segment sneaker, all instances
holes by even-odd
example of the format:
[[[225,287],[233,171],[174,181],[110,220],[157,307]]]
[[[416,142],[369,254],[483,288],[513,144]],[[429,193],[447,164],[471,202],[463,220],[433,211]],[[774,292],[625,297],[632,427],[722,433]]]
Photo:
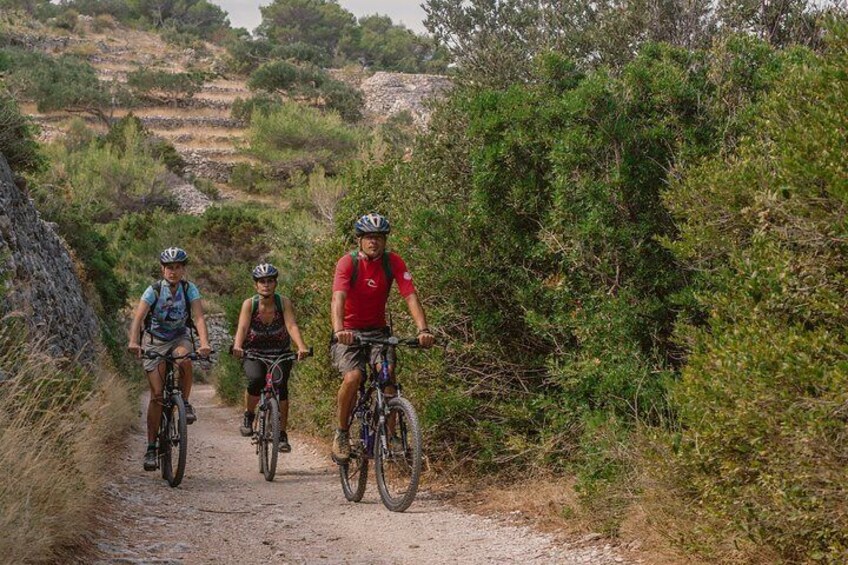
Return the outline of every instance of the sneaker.
[[[195,422],[197,418],[193,406],[187,401],[185,402],[186,418],[186,423],[191,424]]]
[[[144,457],[144,461],[143,465],[145,471],[155,471],[157,467],[157,453],[155,447],[148,447]]]
[[[280,434],[279,448],[279,452],[286,453],[291,452],[291,446],[288,441],[287,434],[285,431],[281,431]]]
[[[253,429],[254,413],[245,410],[244,419],[242,424],[240,428],[240,432],[243,437],[250,437],[253,433]]]
[[[333,459],[338,463],[344,463],[350,458],[350,448],[348,431],[344,430],[338,429],[334,437],[332,448]]]

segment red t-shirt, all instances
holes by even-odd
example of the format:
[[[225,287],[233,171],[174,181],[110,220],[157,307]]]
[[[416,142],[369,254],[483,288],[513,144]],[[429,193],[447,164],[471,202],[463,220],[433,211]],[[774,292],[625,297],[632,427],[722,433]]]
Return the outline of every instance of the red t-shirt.
[[[357,277],[352,288],[350,282],[353,270],[353,260],[350,254],[343,255],[337,263],[332,291],[343,291],[347,293],[344,316],[344,328],[356,330],[380,328],[386,326],[386,305],[390,288],[383,266],[382,257],[370,261],[365,254],[360,252],[359,256]],[[400,294],[405,297],[415,292],[412,277],[400,255],[386,251],[389,255],[389,262],[393,278],[397,283]]]

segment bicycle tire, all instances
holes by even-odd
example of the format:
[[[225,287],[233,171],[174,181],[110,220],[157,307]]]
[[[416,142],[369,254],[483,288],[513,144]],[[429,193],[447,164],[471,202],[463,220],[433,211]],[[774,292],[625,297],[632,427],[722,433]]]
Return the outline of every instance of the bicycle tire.
[[[172,448],[169,435],[171,416],[174,407],[169,404],[163,405],[157,437],[158,441],[158,462],[160,469],[162,478],[169,482],[173,479],[173,473],[171,457]]]
[[[162,421],[165,425],[164,430],[160,429],[160,449],[162,457],[162,476],[172,488],[180,484],[184,476],[187,457],[187,426],[185,404],[180,394],[172,394],[170,401],[170,406],[165,409]]]
[[[262,453],[262,439],[265,433],[265,423],[262,417],[264,410],[261,404],[256,406],[254,417],[254,434],[259,471],[259,473],[264,474],[265,470],[265,462]]]
[[[366,446],[363,441],[362,431],[363,421],[358,415],[354,414],[349,427],[349,434],[351,450],[351,455],[346,463],[339,465],[340,476],[343,493],[348,501],[357,502],[362,501],[367,484],[369,462]]]
[[[260,458],[262,459],[263,473],[266,481],[273,481],[276,471],[279,450],[280,432],[279,401],[274,395],[268,401],[262,416],[265,420],[263,425],[264,431],[263,437],[260,437]]]
[[[387,401],[387,423],[393,414],[396,418],[395,435],[400,438],[403,447],[402,452],[392,453],[387,434],[387,424],[380,427],[375,448],[375,475],[379,493],[384,504],[390,511],[401,512],[407,509],[412,503],[417,493],[423,461],[421,431],[416,412],[408,399],[395,397]]]

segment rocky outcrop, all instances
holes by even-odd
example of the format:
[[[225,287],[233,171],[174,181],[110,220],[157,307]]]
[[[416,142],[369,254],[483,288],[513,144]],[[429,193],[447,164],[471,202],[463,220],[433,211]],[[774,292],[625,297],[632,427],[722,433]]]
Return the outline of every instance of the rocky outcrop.
[[[0,153],[0,317],[19,317],[34,336],[45,340],[49,352],[55,356],[77,357],[84,361],[92,361],[95,353],[94,345],[99,333],[98,321],[85,300],[82,287],[70,255],[62,241],[48,224],[41,219],[30,201],[16,184],[5,157]]]
[[[425,127],[429,121],[430,111],[427,105],[428,100],[442,96],[452,85],[452,81],[447,77],[437,75],[378,72],[360,84],[364,97],[365,114],[379,121],[405,111],[409,112],[418,127]]]

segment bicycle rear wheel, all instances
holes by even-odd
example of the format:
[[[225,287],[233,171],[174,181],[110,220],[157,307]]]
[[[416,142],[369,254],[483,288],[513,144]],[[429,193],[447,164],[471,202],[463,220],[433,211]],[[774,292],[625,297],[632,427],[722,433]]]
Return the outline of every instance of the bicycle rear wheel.
[[[420,427],[415,411],[408,399],[395,397],[387,401],[388,414],[386,420],[388,422],[395,418],[394,435],[397,439],[394,443],[389,436],[387,423],[381,427],[375,450],[375,474],[379,493],[384,504],[391,511],[402,512],[410,506],[416,496],[422,467],[422,441]],[[392,443],[397,444],[397,449],[392,449]]]
[[[175,394],[171,396],[169,404],[163,408],[163,414],[160,423],[159,437],[160,461],[162,476],[172,488],[178,486],[183,479],[187,456],[187,427],[185,406],[181,395]]]
[[[259,449],[260,467],[267,481],[273,481],[275,475],[278,457],[280,433],[279,401],[275,396],[271,396],[266,402],[265,410],[261,413],[262,421],[260,427],[261,431],[259,439]]]
[[[349,430],[349,437],[351,453],[350,457],[346,463],[339,465],[340,476],[343,492],[348,501],[357,502],[361,501],[365,491],[368,477],[368,455],[363,434],[363,421],[358,415],[353,415]]]

